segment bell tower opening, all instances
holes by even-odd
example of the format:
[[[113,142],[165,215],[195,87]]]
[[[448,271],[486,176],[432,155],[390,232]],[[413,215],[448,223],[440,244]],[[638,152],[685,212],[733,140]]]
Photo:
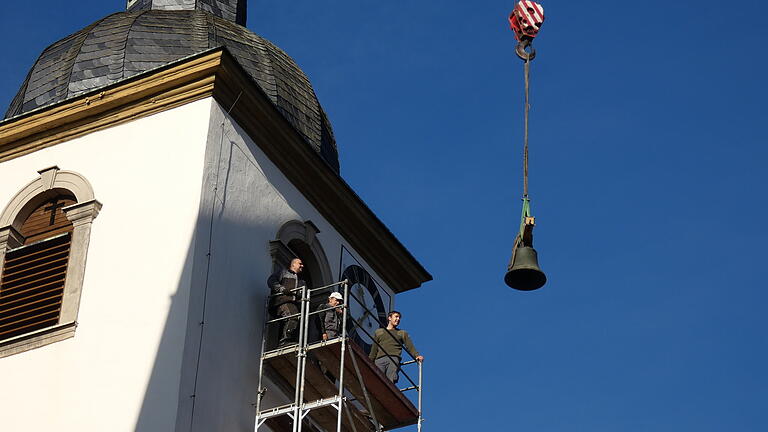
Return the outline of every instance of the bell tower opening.
[[[299,277],[304,281],[309,289],[317,288],[332,283],[333,279],[328,260],[317,235],[320,231],[316,225],[309,220],[302,222],[295,219],[286,223],[279,229],[275,240],[269,243],[273,262],[273,271],[288,267],[292,258],[300,258],[304,264],[304,268]],[[312,293],[310,300],[310,307],[313,311],[322,303],[327,301],[330,291],[321,290]],[[320,335],[316,326],[312,325],[309,330],[310,340],[317,340]],[[276,336],[276,326],[268,330],[268,347],[272,344]]]

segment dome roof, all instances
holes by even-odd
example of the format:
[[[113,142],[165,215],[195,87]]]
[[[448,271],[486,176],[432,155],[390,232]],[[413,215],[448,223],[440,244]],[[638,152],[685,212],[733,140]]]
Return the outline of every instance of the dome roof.
[[[317,98],[307,77],[290,57],[272,43],[235,23],[199,10],[178,11],[147,10],[136,12],[122,12],[113,14],[53,44],[45,49],[31,69],[4,117],[9,118],[35,109],[81,95],[195,54],[224,45],[240,64],[268,96],[282,114],[335,171],[339,171],[338,154],[330,123]]]

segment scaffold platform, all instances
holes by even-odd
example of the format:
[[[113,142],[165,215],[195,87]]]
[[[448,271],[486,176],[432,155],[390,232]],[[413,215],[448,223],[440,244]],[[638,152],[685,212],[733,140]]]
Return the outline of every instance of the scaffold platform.
[[[419,371],[418,382],[414,382],[402,369],[401,374],[412,386],[401,390],[381,372],[361,347],[348,336],[347,325],[348,305],[343,306],[344,323],[342,336],[325,341],[308,342],[308,322],[311,315],[308,298],[312,291],[304,287],[302,291],[303,303],[299,315],[301,332],[298,343],[263,352],[261,361],[255,430],[259,431],[262,424],[275,432],[300,432],[306,430],[312,431],[361,432],[386,431],[416,424],[420,432],[422,420],[421,414],[422,366],[418,363]],[[266,373],[272,382],[278,383],[284,393],[294,392],[294,401],[281,406],[265,407],[262,400],[266,388],[261,387]],[[418,393],[419,408],[403,392],[415,389]],[[344,285],[345,298],[349,298],[348,288],[344,282],[316,289],[325,289],[338,285]],[[265,325],[281,321],[285,318],[267,321]],[[351,318],[350,325],[355,327],[356,322]],[[402,364],[416,363],[416,360]]]

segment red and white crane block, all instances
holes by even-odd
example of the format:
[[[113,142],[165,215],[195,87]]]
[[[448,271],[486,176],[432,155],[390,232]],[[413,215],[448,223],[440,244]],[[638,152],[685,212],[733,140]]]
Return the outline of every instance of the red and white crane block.
[[[518,2],[509,17],[509,22],[517,40],[521,41],[525,39],[531,40],[536,37],[544,20],[544,11],[542,6],[536,2],[523,0]]]

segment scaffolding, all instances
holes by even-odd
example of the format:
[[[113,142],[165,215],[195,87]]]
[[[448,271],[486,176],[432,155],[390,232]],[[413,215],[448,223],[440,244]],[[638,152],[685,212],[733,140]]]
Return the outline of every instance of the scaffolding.
[[[403,362],[398,358],[386,355],[397,364],[400,377],[405,378],[410,385],[400,389],[378,369],[365,352],[350,336],[356,332],[366,334],[372,342],[382,348],[361,322],[349,313],[352,300],[362,308],[363,315],[376,316],[361,299],[351,293],[348,281],[343,281],[313,289],[302,286],[292,291],[300,296],[299,314],[267,320],[271,295],[265,302],[265,314],[259,370],[255,425],[256,432],[265,426],[276,432],[300,432],[304,431],[347,432],[384,431],[416,424],[418,432],[422,430],[422,402],[423,364],[417,360],[396,340],[410,360]],[[341,309],[341,336],[332,339],[315,341],[310,340],[310,323],[317,314],[324,313],[332,307],[312,312],[310,299],[339,286],[343,288],[344,303],[336,307]],[[269,326],[279,326],[290,320],[298,319],[298,342],[268,350]],[[264,387],[267,373],[272,384],[280,388],[283,394],[293,394],[293,401],[280,405],[264,407],[268,389]],[[414,364],[418,366],[418,377],[415,382],[402,367]],[[416,390],[416,405],[404,394]]]

